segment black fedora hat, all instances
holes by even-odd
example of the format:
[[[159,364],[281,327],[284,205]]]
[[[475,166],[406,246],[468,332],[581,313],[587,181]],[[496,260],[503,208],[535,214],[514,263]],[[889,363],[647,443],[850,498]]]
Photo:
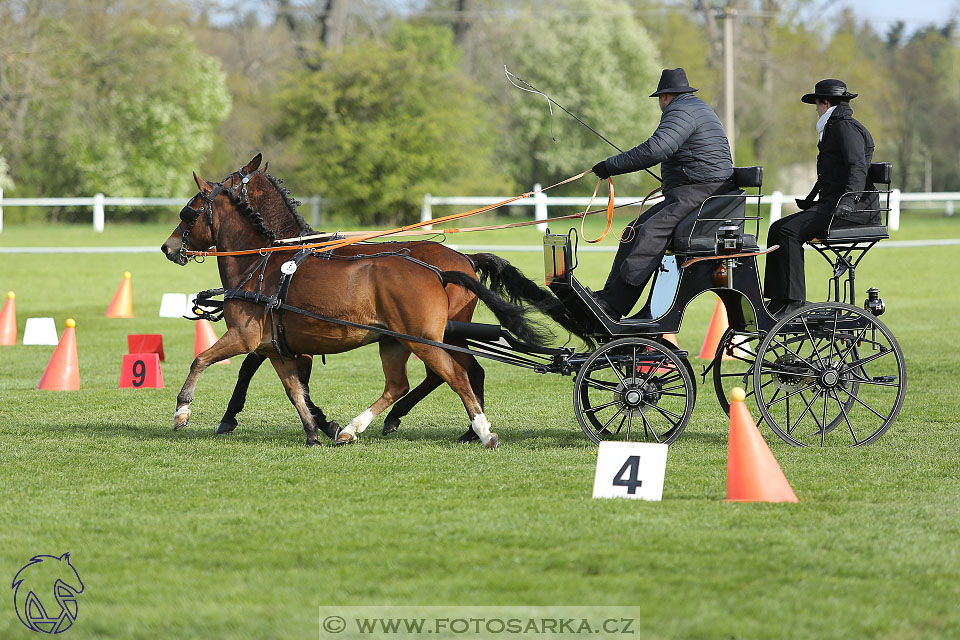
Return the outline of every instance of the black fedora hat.
[[[694,92],[698,90],[689,86],[686,74],[684,68],[678,68],[674,69],[663,69],[657,90],[649,96],[654,97],[664,93],[679,93]]]
[[[846,85],[843,81],[835,79],[825,79],[816,83],[814,92],[803,95],[801,99],[804,103],[811,104],[815,104],[817,98],[823,99],[832,98],[849,101],[858,96],[858,94],[848,93]]]

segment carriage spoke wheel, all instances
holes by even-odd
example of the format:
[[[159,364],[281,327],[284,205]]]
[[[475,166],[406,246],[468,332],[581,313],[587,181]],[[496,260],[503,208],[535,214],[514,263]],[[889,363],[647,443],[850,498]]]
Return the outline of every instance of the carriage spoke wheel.
[[[695,395],[693,379],[683,361],[668,347],[646,338],[623,338],[601,346],[586,361],[575,378],[573,400],[575,412],[582,429],[593,442],[598,444],[602,441],[639,441],[671,443],[683,432],[693,410]]]
[[[753,386],[754,396],[763,418],[782,439],[796,446],[825,445],[829,442],[860,446],[874,441],[885,432],[896,418],[902,406],[906,387],[905,367],[902,351],[889,329],[868,311],[847,304],[827,302],[805,306],[781,319],[757,346]]]
[[[716,396],[725,413],[729,414],[729,401],[728,396],[731,389],[737,386],[747,390],[746,397],[749,402],[754,393],[750,380],[753,374],[753,369],[756,358],[756,350],[761,338],[761,334],[739,331],[729,327],[719,341],[713,364],[713,379]]]

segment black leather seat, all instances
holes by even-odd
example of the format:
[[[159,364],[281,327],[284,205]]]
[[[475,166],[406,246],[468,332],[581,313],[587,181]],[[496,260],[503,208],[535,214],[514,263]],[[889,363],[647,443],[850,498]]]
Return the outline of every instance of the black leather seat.
[[[742,235],[745,215],[745,191],[738,190],[730,193],[708,199],[701,208],[691,213],[676,227],[670,246],[670,252],[677,254],[714,254],[716,240],[716,234],[725,221],[730,220],[739,226]],[[757,246],[756,236],[744,234],[744,249]]]
[[[829,234],[824,237],[817,239],[820,243],[828,244],[832,241],[836,242],[838,241],[846,243],[850,242],[869,241],[876,241],[889,238],[888,228],[884,225],[853,225],[849,226],[835,226],[829,230]]]
[[[676,227],[668,250],[674,254],[689,255],[702,255],[715,253],[716,239],[719,228],[729,220],[738,225],[739,231],[743,238],[743,251],[759,251],[756,235],[743,234],[746,215],[746,205],[747,195],[743,188],[754,187],[759,188],[762,184],[762,167],[735,167],[732,181],[737,188],[729,193],[709,197],[701,207],[690,214]]]
[[[838,223],[837,219],[832,219],[827,233],[809,243],[813,245],[818,244],[828,245],[832,244],[845,244],[853,242],[874,242],[889,238],[889,234],[886,224],[871,224],[867,225]],[[886,206],[880,206],[878,198],[877,220],[881,222],[881,215],[885,218],[889,211],[889,186],[892,179],[892,164],[888,162],[879,162],[871,164],[868,170],[867,179],[868,183],[885,185],[887,189],[881,189],[875,192],[853,192],[853,194],[873,194],[886,196]]]

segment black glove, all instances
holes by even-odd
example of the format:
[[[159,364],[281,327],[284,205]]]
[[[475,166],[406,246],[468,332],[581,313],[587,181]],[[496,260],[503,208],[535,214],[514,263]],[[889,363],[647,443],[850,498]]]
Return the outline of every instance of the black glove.
[[[592,171],[599,179],[606,179],[610,177],[610,173],[606,166],[606,160],[604,160],[599,162],[593,166]]]
[[[817,204],[815,200],[801,199],[795,199],[796,205],[802,210],[807,210],[813,207]]]
[[[855,199],[851,196],[846,196],[841,198],[836,208],[835,216],[838,218],[847,218],[855,212]]]

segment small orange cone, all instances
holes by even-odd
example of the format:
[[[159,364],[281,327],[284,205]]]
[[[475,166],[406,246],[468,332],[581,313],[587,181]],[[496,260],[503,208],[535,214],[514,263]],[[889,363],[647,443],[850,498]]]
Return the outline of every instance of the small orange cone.
[[[718,299],[711,321],[709,328],[700,352],[698,358],[712,361],[715,356],[718,345],[724,333],[729,326],[728,319],[725,307],[722,301]],[[733,358],[725,353],[723,353],[721,360],[729,360]]]
[[[75,320],[67,319],[66,328],[50,360],[36,389],[55,390],[80,390],[80,384],[78,360],[75,331]]]
[[[7,293],[7,299],[0,313],[0,345],[15,345],[17,341],[17,329],[15,307],[15,293],[11,291]]]
[[[679,349],[679,346],[676,334],[671,333],[665,334],[661,337],[667,342],[668,342]]]
[[[203,319],[195,320],[196,325],[195,332],[195,337],[194,356],[197,356],[211,347],[218,341],[218,337],[209,321]],[[219,363],[229,363],[229,358],[218,362]]]
[[[735,387],[730,394],[730,404],[727,501],[762,502],[799,502],[774,457],[755,424],[753,419],[744,403],[745,393],[741,387]]]
[[[133,318],[131,273],[128,271],[123,273],[123,279],[114,296],[106,312],[106,317],[117,318]]]

